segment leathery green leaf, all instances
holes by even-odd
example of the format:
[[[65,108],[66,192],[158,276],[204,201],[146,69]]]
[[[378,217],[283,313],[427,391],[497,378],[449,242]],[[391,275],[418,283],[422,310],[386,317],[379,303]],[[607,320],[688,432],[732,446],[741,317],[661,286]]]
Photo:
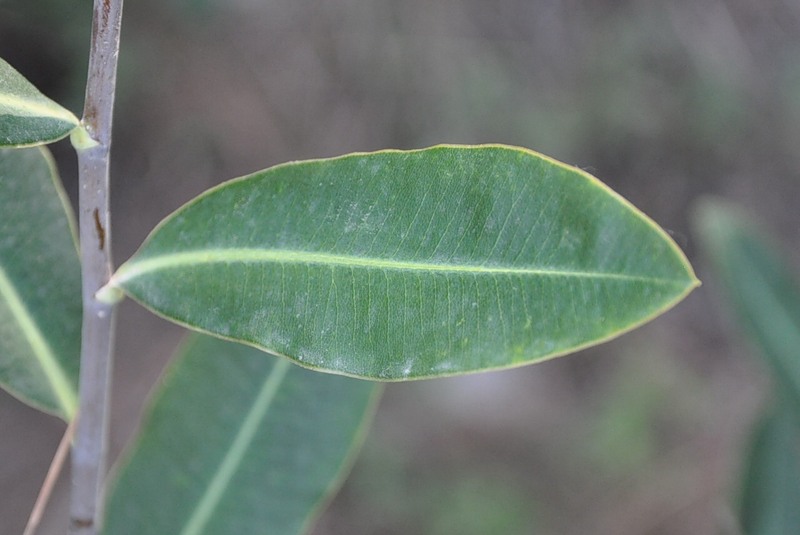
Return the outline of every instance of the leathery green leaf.
[[[285,164],[225,183],[198,197],[161,222],[138,252],[113,277],[109,288],[119,288],[157,313],[186,326],[258,347],[316,369],[380,380],[402,380],[512,367],[560,355],[612,338],[649,320],[678,302],[698,283],[682,252],[660,228],[618,195],[587,173],[524,149],[489,144],[485,146],[441,146],[415,151],[388,151]]]
[[[0,146],[21,147],[48,143],[65,137],[79,125],[79,119],[69,111],[45,96],[34,86],[4,60],[0,59]]]
[[[0,278],[0,385],[26,403],[69,420],[76,412],[81,322],[81,278],[72,211],[60,184],[52,159],[43,147],[27,149],[0,149]]]
[[[793,405],[795,414],[800,416],[800,301],[800,286],[790,269],[770,244],[770,240],[739,214],[735,208],[718,201],[705,201],[698,211],[698,226],[730,302],[740,322],[762,352],[775,380],[782,392]]]
[[[195,334],[169,369],[151,404],[138,438],[121,469],[108,502],[105,535],[142,535],[259,534],[290,535],[304,532],[339,485],[373,413],[379,391],[375,383],[317,373],[294,365],[284,358],[270,358],[253,348]]]

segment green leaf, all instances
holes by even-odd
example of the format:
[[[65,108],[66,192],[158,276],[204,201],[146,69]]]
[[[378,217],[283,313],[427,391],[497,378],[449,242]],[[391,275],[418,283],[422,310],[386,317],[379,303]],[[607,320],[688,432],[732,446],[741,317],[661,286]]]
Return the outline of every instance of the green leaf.
[[[171,367],[152,402],[140,435],[121,471],[108,503],[105,535],[141,535],[258,534],[285,535],[303,533],[338,486],[362,438],[378,397],[375,383],[315,373],[296,366],[282,358],[269,358],[256,349],[207,337],[194,336]]]
[[[796,416],[787,410],[791,405],[783,405],[763,419],[754,437],[744,476],[740,507],[740,516],[743,532],[748,535],[796,535],[800,520],[800,431],[797,424]]]
[[[120,268],[110,283],[166,318],[198,330],[251,344],[275,354],[288,356],[305,366],[349,375],[384,380],[421,378],[516,366],[564,354],[617,336],[655,317],[682,299],[698,283],[682,253],[663,231],[632,206],[590,175],[532,152],[504,146],[442,146],[410,152],[389,151],[286,164],[226,183],[196,198],[162,222],[132,259]]]
[[[783,392],[793,404],[796,415],[800,416],[800,288],[789,269],[770,245],[770,240],[758,232],[734,209],[719,202],[708,201],[702,204],[698,211],[698,226],[727,295],[742,325],[761,350]]]
[[[4,60],[0,59],[0,146],[22,147],[52,142],[65,137],[79,125],[79,120],[70,112],[45,96]]]
[[[81,300],[81,275],[71,208],[60,184],[52,158],[44,148],[27,149],[0,149],[0,276],[0,385],[26,403],[69,420],[76,411],[82,305]]]

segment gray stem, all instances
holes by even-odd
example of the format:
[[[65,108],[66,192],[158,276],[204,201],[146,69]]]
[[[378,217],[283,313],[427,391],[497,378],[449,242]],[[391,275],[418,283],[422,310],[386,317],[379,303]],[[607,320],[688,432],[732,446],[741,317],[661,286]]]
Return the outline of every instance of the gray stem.
[[[70,535],[94,535],[100,531],[103,512],[104,481],[106,472],[108,421],[114,328],[114,305],[98,301],[94,294],[109,280],[112,269],[109,215],[109,157],[122,6],[122,0],[95,0],[86,97],[82,123],[93,142],[77,148],[79,171],[79,230],[83,278],[83,320],[78,420],[72,459],[72,489]]]

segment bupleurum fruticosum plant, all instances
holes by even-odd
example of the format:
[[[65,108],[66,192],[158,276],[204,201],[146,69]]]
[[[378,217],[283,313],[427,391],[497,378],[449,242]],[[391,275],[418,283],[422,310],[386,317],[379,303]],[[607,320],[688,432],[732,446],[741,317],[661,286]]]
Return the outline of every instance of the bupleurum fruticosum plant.
[[[86,105],[82,121],[43,95],[0,59],[0,145],[0,197],[0,383],[20,400],[79,425],[74,447],[71,532],[121,534],[300,533],[306,530],[343,476],[377,400],[376,383],[448,376],[524,365],[563,355],[612,338],[643,324],[676,304],[698,284],[687,259],[664,231],[630,204],[589,174],[526,149],[498,145],[440,146],[414,151],[382,151],[281,165],[221,184],[185,204],[157,226],[136,254],[114,271],[111,262],[107,177],[116,54],[121,5],[109,0],[97,1]],[[170,321],[216,338],[194,335],[179,350],[122,465],[104,511],[105,439],[115,304],[126,295]],[[45,144],[71,135],[80,165],[79,233]]]

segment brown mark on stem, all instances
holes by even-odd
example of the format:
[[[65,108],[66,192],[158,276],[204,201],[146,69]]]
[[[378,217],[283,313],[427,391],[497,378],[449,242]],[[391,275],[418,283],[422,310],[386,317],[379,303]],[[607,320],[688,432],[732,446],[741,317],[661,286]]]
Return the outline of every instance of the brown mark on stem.
[[[91,519],[84,519],[76,518],[71,520],[74,527],[83,529],[92,527],[94,525],[94,521]]]
[[[94,133],[96,128],[97,114],[97,110],[95,106],[87,103],[84,111],[83,118],[83,122],[89,130],[90,136],[94,137]]]
[[[100,220],[99,211],[96,207],[93,213],[94,221],[99,243],[99,250],[103,250],[105,243],[105,230]]]
[[[103,22],[105,26],[107,26],[111,7],[111,0],[103,0]]]

